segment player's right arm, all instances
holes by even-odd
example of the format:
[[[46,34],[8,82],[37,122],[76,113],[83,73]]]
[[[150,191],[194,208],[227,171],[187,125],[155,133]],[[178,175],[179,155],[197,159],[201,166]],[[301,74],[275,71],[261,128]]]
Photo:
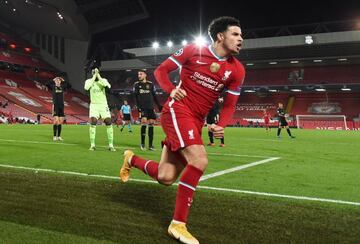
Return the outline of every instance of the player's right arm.
[[[163,90],[169,94],[173,98],[176,100],[180,100],[186,96],[186,92],[182,89],[174,86],[169,78],[169,73],[177,69],[182,67],[183,64],[186,64],[187,60],[192,56],[194,52],[194,48],[196,48],[195,44],[190,44],[181,49],[176,52],[166,60],[155,70],[154,75],[160,86]]]
[[[280,109],[278,109],[277,112],[279,117],[284,118],[285,118],[285,115],[284,110]]]
[[[120,111],[121,118],[123,118],[123,115],[124,105],[122,105]]]
[[[136,106],[138,111],[141,112],[139,97],[139,82],[135,82],[133,89],[133,93],[135,98]]]

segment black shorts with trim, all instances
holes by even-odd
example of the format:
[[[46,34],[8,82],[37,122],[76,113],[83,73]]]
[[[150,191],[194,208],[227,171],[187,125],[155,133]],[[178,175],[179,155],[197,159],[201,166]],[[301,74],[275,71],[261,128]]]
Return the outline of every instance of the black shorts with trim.
[[[64,110],[64,106],[54,106],[53,109],[53,116],[61,117],[65,117]]]
[[[154,120],[156,119],[156,115],[154,111],[154,109],[142,109],[141,112],[141,118],[154,119]]]
[[[287,123],[286,119],[280,119],[279,122],[279,126],[288,126],[288,121]]]
[[[206,119],[206,123],[209,125],[213,124],[217,124],[218,122],[218,118],[217,120],[218,116],[216,114],[215,116],[209,115],[211,116],[207,116]]]
[[[131,119],[131,118],[130,114],[123,114],[123,120],[126,121],[130,121]]]

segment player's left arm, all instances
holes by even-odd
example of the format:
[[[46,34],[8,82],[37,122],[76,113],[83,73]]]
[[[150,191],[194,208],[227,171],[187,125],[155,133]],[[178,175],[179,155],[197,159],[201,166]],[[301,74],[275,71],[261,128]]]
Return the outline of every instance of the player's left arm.
[[[240,95],[240,86],[242,85],[245,75],[245,71],[242,65],[240,64],[237,69],[235,73],[231,83],[228,86],[226,92],[227,94],[224,100],[223,108],[220,113],[219,116],[219,122],[217,125],[223,128],[225,128],[228,123],[232,117],[235,111],[236,107],[237,101]]]
[[[99,84],[104,87],[110,89],[111,87],[111,85],[106,78],[100,78],[99,80]]]

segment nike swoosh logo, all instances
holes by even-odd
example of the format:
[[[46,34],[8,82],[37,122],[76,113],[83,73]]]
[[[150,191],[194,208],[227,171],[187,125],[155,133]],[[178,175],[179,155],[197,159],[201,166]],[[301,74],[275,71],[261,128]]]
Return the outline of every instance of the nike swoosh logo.
[[[199,61],[198,59],[196,62],[198,64],[206,65],[207,63]]]

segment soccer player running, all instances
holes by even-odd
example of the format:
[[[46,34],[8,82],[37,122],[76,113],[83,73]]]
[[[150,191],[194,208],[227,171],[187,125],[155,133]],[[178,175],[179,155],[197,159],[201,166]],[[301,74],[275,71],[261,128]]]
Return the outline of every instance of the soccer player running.
[[[181,174],[177,192],[175,208],[173,218],[168,228],[168,234],[184,243],[199,243],[197,239],[188,232],[186,225],[188,218],[190,207],[193,201],[193,196],[200,179],[207,167],[208,160],[204,144],[201,138],[202,129],[205,117],[224,89],[227,93],[224,102],[223,108],[220,114],[219,123],[211,125],[210,129],[214,134],[214,138],[220,138],[224,136],[224,129],[234,113],[245,71],[243,65],[233,56],[239,53],[243,41],[239,21],[232,17],[221,17],[212,21],[208,28],[208,33],[213,41],[211,45],[200,47],[194,44],[187,45],[172,55],[155,70],[155,77],[164,91],[171,95],[164,106],[161,116],[161,124],[166,136],[163,145],[161,158],[159,163],[139,157],[130,150],[124,151],[124,161],[120,171],[120,177],[123,182],[128,181],[132,167],[138,168],[161,184],[168,186],[173,184]],[[177,69],[180,68],[180,83],[175,87],[169,79],[169,73]]]
[[[64,111],[64,92],[65,88],[64,83],[63,84],[64,80],[62,77],[56,77],[52,80],[54,81],[50,83],[50,89],[52,90],[53,104],[53,141],[61,141],[63,140],[61,136],[62,126],[64,119],[65,116]]]
[[[141,150],[146,150],[145,146],[146,128],[147,126],[148,128],[149,146],[149,150],[155,150],[153,145],[154,125],[156,119],[156,115],[154,109],[154,101],[158,107],[159,111],[161,111],[161,107],[157,99],[154,86],[152,82],[147,80],[147,75],[145,71],[138,71],[138,81],[134,83],[133,90],[136,102],[137,108],[138,109],[141,121],[141,142],[140,146]]]
[[[96,68],[92,70],[92,75],[93,75],[91,79],[86,80],[84,88],[85,90],[90,92],[90,108],[89,112],[90,122],[90,130],[89,128],[91,146],[90,146],[89,150],[94,151],[96,148],[95,141],[96,131],[96,127],[98,119],[102,119],[106,125],[107,134],[108,142],[109,146],[108,147],[109,151],[116,151],[113,145],[113,129],[111,121],[111,116],[107,102],[106,93],[105,88],[111,89],[111,86],[107,79],[101,77],[98,69]]]
[[[211,129],[211,126],[218,123],[219,119],[220,104],[223,103],[223,99],[221,96],[216,103],[214,105],[208,114],[206,118],[206,122],[208,126],[208,134],[209,140],[210,142],[206,145],[211,146],[215,146],[214,139],[214,134]],[[224,137],[223,137],[219,139],[221,140],[220,148],[221,147],[225,147],[224,141]]]
[[[123,124],[120,130],[122,132],[125,126],[128,125],[128,131],[131,132],[132,132],[131,125],[131,109],[130,105],[129,105],[127,100],[124,100],[124,104],[122,106],[120,110],[122,121],[123,119]]]
[[[286,114],[282,103],[278,103],[278,107],[277,111],[279,123],[279,125],[277,133],[277,137],[280,138],[281,128],[286,128],[287,132],[291,139],[296,137],[292,135],[290,131],[286,117]]]
[[[263,111],[263,117],[266,130],[266,131],[270,131],[271,130],[270,125],[270,120],[271,116],[269,112],[265,109]]]

